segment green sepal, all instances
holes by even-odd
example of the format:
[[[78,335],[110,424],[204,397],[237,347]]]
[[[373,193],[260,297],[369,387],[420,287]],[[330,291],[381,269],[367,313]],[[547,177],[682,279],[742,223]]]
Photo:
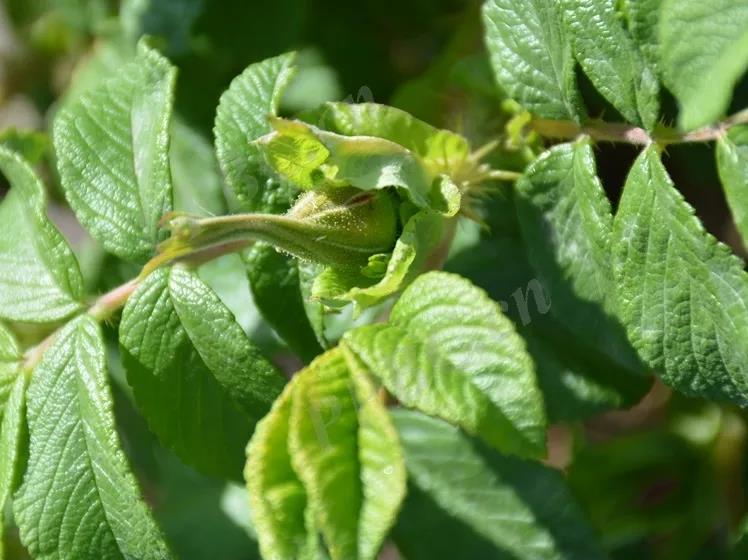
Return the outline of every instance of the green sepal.
[[[352,302],[361,310],[374,306],[403,289],[428,267],[431,259],[440,257],[437,254],[454,226],[454,221],[436,212],[422,209],[409,217],[387,263],[384,273],[378,280],[365,272],[371,270],[371,260],[363,267],[330,267],[317,278],[312,288],[312,297],[317,298],[332,307],[340,307]],[[373,255],[377,268],[381,268],[383,255]]]
[[[275,131],[257,140],[257,144],[263,152],[269,165],[282,177],[305,190],[314,190],[331,186],[352,186],[362,190],[371,190],[396,187],[419,207],[451,212],[454,205],[453,201],[444,208],[440,195],[432,192],[442,190],[440,175],[433,173],[419,156],[402,145],[383,138],[372,136],[348,136],[323,130],[305,123],[275,117],[270,120]]]

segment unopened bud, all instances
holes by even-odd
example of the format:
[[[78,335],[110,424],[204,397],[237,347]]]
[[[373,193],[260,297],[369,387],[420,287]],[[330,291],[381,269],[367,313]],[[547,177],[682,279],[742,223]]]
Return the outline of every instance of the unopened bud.
[[[304,193],[285,215],[261,214],[245,214],[208,218],[197,218],[181,215],[171,220],[172,237],[161,245],[158,263],[236,250],[254,241],[263,241],[299,258],[324,264],[367,265],[370,256],[391,251],[396,241],[398,226],[397,209],[391,193],[385,190],[363,191],[349,186]]]
[[[323,191],[314,191],[303,194],[285,216],[272,221],[276,235],[284,240],[285,244],[276,242],[276,246],[303,259],[332,264],[366,264],[370,256],[389,251],[393,248],[397,235],[397,213],[391,193],[382,190],[372,191],[363,191],[353,188],[333,188]]]

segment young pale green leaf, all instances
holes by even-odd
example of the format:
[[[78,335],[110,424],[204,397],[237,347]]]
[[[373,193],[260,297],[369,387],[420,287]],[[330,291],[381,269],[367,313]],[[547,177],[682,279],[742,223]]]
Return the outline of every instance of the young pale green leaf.
[[[83,295],[83,282],[77,261],[67,243],[46,215],[46,198],[43,185],[28,164],[12,152],[0,147],[0,170],[11,185],[11,190],[0,203],[0,223],[2,227],[0,234],[0,317],[16,321],[39,322],[53,322],[69,316],[81,308],[80,300]]]
[[[265,558],[316,560],[319,546],[313,515],[309,507],[306,490],[293,468],[288,442],[292,401],[298,382],[298,375],[286,387],[281,395],[275,402],[269,414],[259,422],[247,449],[247,461],[244,473],[251,503],[254,525],[257,531],[261,551]]]
[[[742,237],[744,244],[748,247],[748,127],[735,127],[719,139],[716,146],[716,155],[719,174],[730,210],[736,226]]]
[[[358,103],[330,102],[322,106],[309,121],[320,128],[348,136],[369,136],[386,139],[402,146],[419,156],[434,174],[455,175],[470,155],[470,146],[464,137],[451,131],[438,129],[400,109],[375,103]]]
[[[353,356],[344,356],[341,349],[334,349],[319,357],[291,381],[266,418],[260,422],[247,450],[248,458],[245,474],[249,490],[255,524],[264,556],[270,558],[317,558],[319,549],[317,533],[322,533],[332,560],[350,559],[373,560],[393,523],[405,492],[405,471],[397,435],[362,366]]]
[[[658,32],[660,8],[663,0],[625,0],[625,9],[628,25],[628,29],[639,49],[652,69],[658,72],[659,58],[659,41]]]
[[[30,442],[28,466],[21,486],[14,500],[14,511],[23,541],[33,558],[44,560],[67,558],[98,560],[105,558],[167,559],[172,557],[144,502],[118,442],[113,417],[113,405],[106,377],[105,350],[100,328],[91,317],[84,315],[66,325],[34,371],[27,393],[27,414]]]
[[[359,559],[375,559],[387,535],[394,524],[406,492],[406,475],[403,455],[398,436],[386,409],[383,405],[370,378],[370,374],[356,356],[343,348],[343,352],[349,369],[358,407],[358,456],[362,494],[362,504],[359,512],[358,545]]]
[[[138,405],[155,434],[185,461],[208,473],[234,477],[240,472],[244,447],[258,418],[264,414],[284,383],[281,377],[267,361],[262,358],[216,295],[193,273],[178,268],[171,271],[163,267],[150,275],[127,302],[120,327],[120,340],[125,368]]]
[[[293,401],[289,425],[289,446],[293,465],[308,492],[310,504],[333,560],[358,558],[358,536],[359,514],[363,501],[359,465],[357,440],[358,424],[355,398],[351,390],[349,373],[341,350],[335,349],[324,354],[311,363],[300,375]]]
[[[556,319],[573,333],[579,333],[591,347],[601,349],[619,366],[631,373],[643,373],[643,368],[627,339],[623,328],[614,317],[615,306],[612,297],[614,291],[610,255],[610,238],[613,221],[610,205],[596,173],[594,155],[589,140],[584,139],[572,144],[559,145],[546,152],[531,165],[517,185],[518,194],[517,209],[520,227],[530,261],[542,285],[548,292],[550,311]]]
[[[571,34],[575,57],[600,93],[629,121],[651,130],[657,123],[659,112],[659,83],[653,70],[646,61],[617,15],[613,3],[608,0],[563,0],[564,19]]]
[[[15,489],[14,485],[19,475],[19,461],[22,454],[22,442],[25,435],[25,405],[27,382],[26,374],[20,374],[16,378],[5,407],[0,428],[0,511],[4,511],[7,501]],[[4,558],[2,522],[0,520],[0,560]]]
[[[456,428],[444,422],[412,411],[396,410],[392,415],[403,445],[407,469],[415,488],[406,504],[394,536],[403,553],[413,560],[440,558],[510,558],[520,560],[591,560],[606,558],[592,529],[574,500],[560,473],[537,463],[524,461],[502,455],[467,437]]]
[[[159,219],[173,207],[169,158],[169,130],[176,71],[165,58],[141,42],[135,59],[114,76],[64,107],[55,119],[53,137],[58,160],[58,168],[67,199],[83,226],[109,251],[126,260],[145,261],[151,256],[159,239]]]
[[[11,392],[16,380],[22,358],[20,350],[11,332],[0,323],[0,419],[2,418],[3,412]]]
[[[574,62],[569,38],[563,23],[559,5],[555,0],[527,0],[520,2],[513,0],[487,0],[483,6],[483,19],[486,30],[486,42],[497,81],[503,90],[531,112],[548,119],[571,119],[577,121],[584,115],[574,73]]]
[[[452,274],[432,272],[419,277],[403,294],[392,310],[389,324],[362,327],[346,334],[343,342],[384,384],[391,393],[404,404],[455,423],[476,434],[503,451],[526,457],[541,457],[545,452],[545,413],[532,362],[521,339],[510,322],[484,292],[466,280]]]
[[[277,114],[280,97],[293,76],[294,53],[289,53],[248,66],[242,74],[233,80],[228,90],[221,96],[217,110],[214,130],[217,156],[228,185],[232,191],[239,208],[244,211],[264,211],[263,200],[273,197],[289,187],[282,187],[266,173],[264,159],[254,141],[271,131],[268,116]]]
[[[292,463],[307,490],[310,505],[333,560],[361,559],[370,560],[374,558],[394,520],[405,492],[405,476],[403,462],[396,434],[364,371],[357,367],[351,372],[341,349],[334,349],[319,357],[300,374],[291,409],[289,435],[289,445]]]
[[[331,154],[326,146],[308,126],[301,122],[276,118],[270,121],[275,131],[262,137],[258,144],[271,168],[284,179],[303,190],[311,190],[322,183],[325,174],[319,169],[329,158]]]
[[[321,347],[306,311],[300,283],[299,270],[295,259],[284,254],[267,244],[256,244],[244,257],[254,299],[263,316],[284,341],[307,363],[322,351]]]
[[[744,405],[748,402],[748,350],[743,342],[748,332],[748,280],[741,261],[730,253],[729,249],[706,232],[691,208],[674,187],[654,147],[649,147],[638,158],[628,177],[615,220],[612,239],[614,276],[617,288],[619,315],[627,328],[629,338],[647,365],[660,373],[665,382],[684,393],[714,398],[727,398]]]
[[[423,210],[418,212],[409,219],[396,243],[382,278],[375,282],[361,276],[357,270],[353,275],[349,269],[331,269],[319,277],[312,289],[312,295],[331,305],[340,306],[353,301],[359,310],[371,307],[403,289],[422,271],[432,253],[436,250],[451,225],[443,215],[427,210]]]
[[[370,190],[394,187],[401,188],[415,204],[422,208],[432,207],[432,186],[434,178],[421,158],[403,146],[387,139],[371,136],[347,136],[319,129],[303,122],[276,118],[271,121],[275,131],[261,138],[258,142],[270,166],[285,179],[302,189],[313,190],[333,183],[342,186],[352,186],[362,190]]]
[[[681,128],[688,130],[714,123],[722,116],[729,105],[733,88],[748,66],[748,4],[742,0],[663,0],[660,16],[659,36],[660,40],[660,58],[665,83],[679,101],[681,110],[679,121]]]

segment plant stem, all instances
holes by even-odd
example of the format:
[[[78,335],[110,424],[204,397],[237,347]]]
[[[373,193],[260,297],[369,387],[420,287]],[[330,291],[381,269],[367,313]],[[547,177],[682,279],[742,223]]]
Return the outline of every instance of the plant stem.
[[[748,108],[729,117],[720,123],[685,133],[673,128],[659,125],[651,134],[642,128],[623,123],[611,123],[598,120],[593,120],[580,125],[572,121],[565,120],[533,119],[528,126],[537,133],[545,137],[565,139],[573,139],[581,135],[587,135],[595,140],[605,142],[618,142],[644,146],[654,143],[662,145],[685,143],[707,142],[717,140],[727,132],[732,127],[743,124],[748,124]]]
[[[85,312],[99,322],[108,320],[125,305],[129,297],[133,294],[144,278],[156,269],[166,264],[181,261],[194,265],[198,265],[222,256],[242,249],[250,243],[246,240],[228,240],[204,247],[197,247],[184,254],[171,255],[167,254],[158,254],[147,263],[137,278],[132,279],[125,283],[98,297]],[[31,371],[38,363],[48,348],[53,344],[60,329],[56,329],[40,343],[26,351],[23,358],[23,368],[27,371]],[[225,221],[230,221],[231,216],[227,216]]]
[[[87,313],[98,321],[107,321],[118,310],[123,307],[129,297],[136,289],[141,281],[137,279],[134,279],[122,285],[99,297],[89,309]]]
[[[98,321],[104,321],[109,319],[113,314],[124,306],[128,298],[135,290],[140,283],[140,279],[133,279],[119,286],[97,298],[94,302],[88,309],[86,313]],[[29,372],[37,365],[45,353],[54,342],[61,329],[58,329],[45,338],[42,342],[26,351],[23,358],[23,369]]]

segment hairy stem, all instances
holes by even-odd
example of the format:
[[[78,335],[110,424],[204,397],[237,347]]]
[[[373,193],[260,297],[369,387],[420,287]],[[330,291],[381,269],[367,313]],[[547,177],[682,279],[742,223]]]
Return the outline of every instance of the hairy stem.
[[[205,248],[198,247],[185,254],[171,255],[158,254],[146,264],[138,277],[131,280],[98,297],[84,312],[98,321],[107,321],[117,312],[124,307],[128,299],[135,291],[145,277],[159,267],[172,262],[186,262],[193,266],[205,263],[221,256],[241,250],[249,244],[245,241],[228,241],[224,243],[217,243]],[[54,342],[60,329],[53,332],[37,345],[28,349],[24,354],[23,361],[23,368],[27,371],[31,371],[39,362],[44,354]]]
[[[542,136],[563,139],[573,139],[580,135],[587,135],[596,141],[626,143],[645,146],[654,143],[662,145],[685,143],[707,142],[717,140],[735,125],[748,124],[748,108],[735,114],[717,124],[685,133],[673,128],[660,125],[651,134],[642,128],[623,123],[611,123],[598,120],[593,120],[580,125],[572,121],[564,120],[533,119],[527,126]]]
[[[118,310],[123,307],[125,303],[130,296],[136,289],[140,282],[137,278],[126,283],[99,297],[89,309],[87,313],[98,321],[107,321]]]
[[[89,314],[98,321],[104,321],[109,319],[115,313],[124,306],[128,298],[135,290],[140,283],[140,279],[133,279],[119,286],[97,298],[85,313]],[[58,329],[45,338],[42,342],[26,351],[23,360],[23,369],[30,372],[39,362],[45,353],[54,342],[59,331]]]

